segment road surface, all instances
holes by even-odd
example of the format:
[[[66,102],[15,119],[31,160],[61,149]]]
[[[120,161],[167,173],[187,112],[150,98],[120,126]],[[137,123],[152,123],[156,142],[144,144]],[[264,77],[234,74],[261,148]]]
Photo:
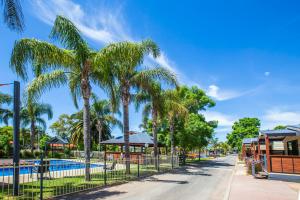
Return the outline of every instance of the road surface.
[[[200,163],[191,164],[173,173],[162,174],[153,176],[140,181],[134,181],[124,184],[94,191],[82,193],[62,198],[65,199],[71,199],[75,200],[80,199],[130,200],[198,200],[223,200],[225,194],[233,171],[236,158],[235,156],[228,156],[226,157],[218,158],[214,160],[200,162]]]

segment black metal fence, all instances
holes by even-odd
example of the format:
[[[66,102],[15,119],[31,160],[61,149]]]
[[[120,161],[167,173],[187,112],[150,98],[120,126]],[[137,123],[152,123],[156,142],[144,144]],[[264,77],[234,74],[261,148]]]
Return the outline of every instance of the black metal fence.
[[[172,169],[172,158],[169,156],[160,155],[159,160],[149,156],[142,156],[135,160],[131,160],[130,170],[130,174],[125,174],[125,160],[106,160],[92,159],[90,165],[90,181],[85,181],[85,164],[83,159],[62,159],[40,160],[28,160],[20,162],[19,173],[19,178],[18,195],[14,195],[13,190],[14,186],[13,173],[16,168],[9,160],[4,160],[0,161],[0,199],[45,199],[73,193],[99,187],[101,187],[131,180],[155,174],[159,172],[164,172]],[[175,168],[179,166],[178,157],[173,157],[173,167]]]

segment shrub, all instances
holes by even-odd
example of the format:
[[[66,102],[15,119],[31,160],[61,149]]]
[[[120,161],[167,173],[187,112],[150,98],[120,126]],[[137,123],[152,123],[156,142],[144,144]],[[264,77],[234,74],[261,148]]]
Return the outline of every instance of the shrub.
[[[21,156],[21,158],[27,159],[25,158],[33,158],[33,153],[32,155],[31,150],[23,149],[25,150],[21,150],[20,152]]]
[[[53,152],[53,156],[51,155],[53,158],[58,158],[58,159],[62,158],[64,154],[62,153],[57,152]]]
[[[261,172],[262,170],[262,168],[261,163],[256,163],[255,166],[255,173]],[[248,174],[252,174],[252,165],[250,161],[247,165],[247,172]]]
[[[71,150],[69,148],[65,148],[64,151],[65,158],[66,157],[70,157],[71,153]]]
[[[40,158],[40,156],[42,152],[41,150],[34,150],[33,152],[33,156],[36,158]]]

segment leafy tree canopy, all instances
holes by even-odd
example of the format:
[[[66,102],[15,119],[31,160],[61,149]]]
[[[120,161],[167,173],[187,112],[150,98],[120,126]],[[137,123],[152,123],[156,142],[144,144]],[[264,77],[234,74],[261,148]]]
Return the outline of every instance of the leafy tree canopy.
[[[248,118],[248,117],[240,119],[234,123],[232,127],[232,132],[227,135],[228,144],[233,148],[238,148],[239,150],[241,149],[242,141],[244,138],[248,138],[257,137],[259,133],[260,125],[260,120],[256,118]]]
[[[53,123],[50,127],[51,131],[61,138],[69,140],[68,139],[70,138],[71,134],[70,130],[74,121],[72,117],[66,114],[63,114],[59,116],[58,120]]]
[[[275,127],[274,130],[277,130],[286,129],[286,126],[282,125],[279,125]]]

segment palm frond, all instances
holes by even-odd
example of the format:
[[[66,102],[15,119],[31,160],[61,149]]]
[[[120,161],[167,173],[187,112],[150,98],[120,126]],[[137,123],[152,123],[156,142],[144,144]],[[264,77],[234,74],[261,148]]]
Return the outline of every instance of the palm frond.
[[[21,32],[23,31],[25,26],[24,23],[24,18],[21,5],[19,1],[20,0],[1,0],[1,4],[4,4],[4,9],[3,13],[4,17],[4,21],[7,25],[9,29],[16,31]]]
[[[178,84],[176,77],[173,73],[166,69],[162,67],[157,67],[153,69],[147,69],[140,71],[133,76],[131,80],[137,87],[145,88],[153,88],[153,82],[156,81],[162,81],[170,85],[174,85],[177,86]]]
[[[12,96],[8,95],[9,94],[4,94],[0,92],[0,106],[2,104],[6,104],[10,105],[12,102],[12,98],[13,100]]]
[[[52,29],[50,36],[51,38],[59,40],[63,46],[64,45],[67,49],[75,50],[76,54],[80,57],[83,62],[84,59],[85,61],[88,56],[89,51],[88,46],[81,36],[79,31],[73,22],[72,22],[68,19],[62,16],[57,16]]]
[[[145,40],[144,39],[141,43],[141,47],[144,49],[144,53],[147,54],[152,54],[155,59],[156,57],[160,56],[160,50],[157,44],[151,40],[149,39]]]
[[[41,75],[33,80],[27,87],[26,89],[29,97],[31,99],[38,99],[44,92],[53,88],[57,88],[67,83],[67,77],[64,71],[60,70],[56,70],[50,73]]]
[[[15,42],[12,53],[10,61],[10,66],[13,71],[19,76],[23,79],[27,80],[28,77],[26,67],[25,65],[30,62],[33,64],[33,70],[36,63],[41,69],[44,68],[54,67],[59,67],[64,66],[62,67],[70,68],[76,64],[72,51],[61,49],[52,44],[34,39],[26,39],[26,38]]]
[[[36,122],[42,129],[44,132],[47,128],[47,124],[45,120],[41,118],[37,117],[39,118],[36,118]]]

